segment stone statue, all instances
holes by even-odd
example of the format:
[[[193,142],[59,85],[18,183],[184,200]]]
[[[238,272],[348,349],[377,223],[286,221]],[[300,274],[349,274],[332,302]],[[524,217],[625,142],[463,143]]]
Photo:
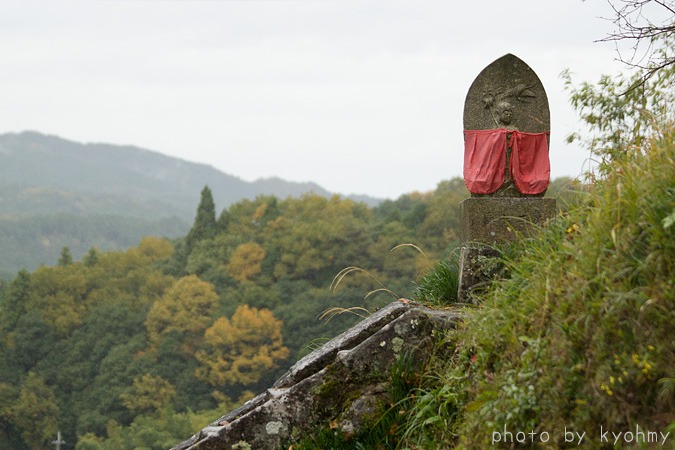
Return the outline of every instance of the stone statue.
[[[548,157],[550,122],[550,115],[547,97],[541,81],[530,67],[514,55],[507,54],[487,66],[476,78],[468,91],[464,107],[464,132],[465,136],[464,177],[467,187],[473,196],[519,197],[530,196],[543,196],[548,186],[550,175],[550,165]]]
[[[460,203],[460,238],[461,242],[458,298],[460,302],[471,302],[474,297],[473,293],[493,277],[498,269],[499,245],[528,235],[556,214],[556,201],[552,198],[540,198],[545,194],[550,178],[549,145],[550,115],[547,97],[541,81],[530,67],[514,55],[508,54],[489,64],[476,78],[468,91],[464,106],[464,181],[472,196]]]

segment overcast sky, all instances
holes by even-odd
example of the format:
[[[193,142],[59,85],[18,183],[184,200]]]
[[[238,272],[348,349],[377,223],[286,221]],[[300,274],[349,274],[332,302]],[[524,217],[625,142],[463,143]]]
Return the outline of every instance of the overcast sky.
[[[601,74],[622,71],[612,44],[593,43],[611,31],[611,10],[605,0],[413,1],[330,0],[150,1],[0,1],[0,133],[33,130],[77,141],[134,145],[192,161],[210,164],[222,171],[248,180],[273,176],[295,181],[314,181],[330,191],[395,198],[404,193],[433,190],[439,181],[462,175],[462,117],[464,97],[472,81],[487,64],[507,53],[515,54],[535,69],[547,91],[551,109],[552,131],[551,154],[552,177],[580,175],[588,166],[588,153],[564,143],[564,136],[580,126],[567,100],[559,74],[565,67],[574,71],[577,81],[597,81]]]

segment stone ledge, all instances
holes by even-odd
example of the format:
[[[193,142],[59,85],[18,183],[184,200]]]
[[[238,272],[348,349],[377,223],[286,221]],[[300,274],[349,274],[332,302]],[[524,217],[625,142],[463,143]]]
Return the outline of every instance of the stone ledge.
[[[451,329],[460,318],[458,310],[438,311],[418,305],[394,302],[363,321],[298,362],[273,387],[238,409],[222,417],[186,441],[174,447],[172,450],[277,449],[305,436],[318,426],[337,419],[346,433],[356,433],[365,424],[359,413],[361,407],[371,410],[384,391],[383,384],[387,382],[388,373],[395,361],[404,353],[410,353],[420,365],[430,357],[435,344],[433,336],[436,331]]]
[[[353,327],[347,330],[297,362],[273,386],[277,388],[287,387],[321,369],[334,358],[338,351],[353,348],[371,335],[376,330],[388,323],[408,310],[407,305],[401,302],[393,302],[379,310]]]

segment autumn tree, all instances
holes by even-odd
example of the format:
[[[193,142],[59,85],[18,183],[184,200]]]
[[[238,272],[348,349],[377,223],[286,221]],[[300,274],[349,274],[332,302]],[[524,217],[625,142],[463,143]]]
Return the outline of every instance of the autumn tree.
[[[8,414],[14,426],[20,430],[24,441],[33,449],[46,448],[57,432],[57,419],[59,411],[53,389],[46,384],[43,378],[33,372],[29,372],[27,377],[20,391],[18,401],[8,409]]]
[[[218,302],[218,296],[211,284],[203,281],[193,274],[179,279],[172,287],[168,289],[162,297],[154,303],[147,316],[146,325],[150,342],[156,346],[168,335],[172,333],[176,333],[183,337],[183,351],[188,354],[193,350],[211,321],[210,316],[214,311]]]
[[[221,316],[204,334],[204,349],[197,352],[196,357],[201,364],[196,373],[197,378],[207,382],[215,387],[230,385],[249,385],[255,383],[278,362],[288,356],[288,349],[283,346],[282,331],[282,322],[274,317],[271,311],[242,305],[236,310],[231,319]]]
[[[136,252],[144,257],[146,257],[152,262],[163,259],[169,258],[173,252],[173,248],[171,242],[167,239],[158,237],[149,236],[142,238],[137,247],[130,249],[130,252]]]
[[[176,390],[170,382],[158,376],[153,376],[149,374],[135,377],[132,388],[119,396],[125,407],[137,415],[146,413],[150,413],[162,410],[171,404],[176,395]]]
[[[261,272],[261,264],[265,256],[265,249],[257,243],[253,242],[249,242],[241,245],[234,251],[230,259],[227,269],[229,275],[238,281],[246,281],[257,275]]]

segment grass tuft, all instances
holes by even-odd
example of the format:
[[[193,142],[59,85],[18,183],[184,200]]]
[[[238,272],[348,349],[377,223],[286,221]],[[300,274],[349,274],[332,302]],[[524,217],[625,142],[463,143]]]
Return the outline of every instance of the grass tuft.
[[[443,306],[457,302],[459,265],[456,256],[447,261],[440,261],[430,270],[425,273],[417,284],[414,294],[415,299],[433,306]]]

